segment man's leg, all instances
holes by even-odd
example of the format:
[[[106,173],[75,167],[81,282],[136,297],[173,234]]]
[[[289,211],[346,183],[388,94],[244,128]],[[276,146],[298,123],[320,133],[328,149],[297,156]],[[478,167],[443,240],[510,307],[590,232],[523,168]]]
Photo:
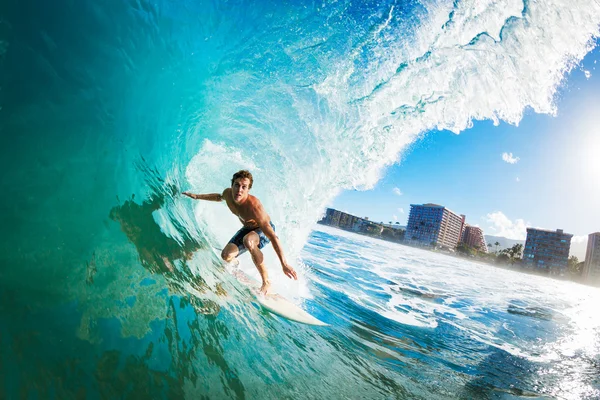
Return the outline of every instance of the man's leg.
[[[228,262],[232,262],[239,253],[239,250],[237,245],[233,243],[228,243],[222,251],[221,256],[224,261]]]
[[[262,280],[262,285],[259,292],[263,294],[267,294],[270,287],[270,282],[268,278],[268,274],[266,268],[264,264],[264,258],[262,253],[258,246],[260,242],[260,238],[256,232],[251,232],[244,236],[243,243],[250,253],[253,261],[259,272]]]

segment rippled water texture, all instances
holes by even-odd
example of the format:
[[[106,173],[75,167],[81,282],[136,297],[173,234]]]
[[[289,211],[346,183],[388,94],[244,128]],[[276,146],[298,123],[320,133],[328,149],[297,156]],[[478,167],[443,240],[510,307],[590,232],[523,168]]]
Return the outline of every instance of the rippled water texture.
[[[600,395],[600,388],[597,376],[600,357],[600,321],[595,314],[595,307],[600,295],[598,289],[513,272],[430,252],[362,237],[330,228],[322,228],[313,233],[303,255],[306,264],[312,267],[315,284],[325,295],[319,303],[335,317],[335,326],[376,364],[385,366],[393,380],[409,388],[412,381],[411,396],[426,398],[509,398],[546,396],[550,398],[594,398]]]

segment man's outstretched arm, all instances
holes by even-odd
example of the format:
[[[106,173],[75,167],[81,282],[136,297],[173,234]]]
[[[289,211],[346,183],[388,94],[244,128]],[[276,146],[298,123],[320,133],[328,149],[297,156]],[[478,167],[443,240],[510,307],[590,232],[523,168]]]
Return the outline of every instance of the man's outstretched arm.
[[[196,200],[201,200],[214,201],[219,202],[223,200],[223,195],[218,193],[204,194],[195,194],[188,192],[183,192],[182,194]]]

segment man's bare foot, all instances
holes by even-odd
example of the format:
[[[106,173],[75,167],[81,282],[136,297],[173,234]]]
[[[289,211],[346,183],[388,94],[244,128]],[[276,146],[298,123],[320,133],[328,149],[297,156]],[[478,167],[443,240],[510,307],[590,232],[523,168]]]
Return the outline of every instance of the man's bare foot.
[[[266,280],[268,281],[263,281],[263,283],[259,291],[259,294],[264,296],[267,295],[271,285],[270,281]]]

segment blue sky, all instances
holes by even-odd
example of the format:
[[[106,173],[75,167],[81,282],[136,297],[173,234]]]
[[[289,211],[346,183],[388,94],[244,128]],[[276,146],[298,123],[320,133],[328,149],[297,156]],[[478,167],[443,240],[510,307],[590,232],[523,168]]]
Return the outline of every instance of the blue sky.
[[[459,214],[466,214],[468,223],[480,226],[486,234],[519,239],[525,239],[525,227],[529,226],[550,229],[560,228],[575,235],[579,241],[592,232],[600,231],[600,67],[600,50],[598,47],[587,55],[579,67],[571,71],[559,90],[556,103],[558,111],[556,116],[540,115],[528,109],[518,126],[502,123],[495,127],[491,121],[476,121],[473,127],[458,135],[445,131],[431,131],[404,153],[400,163],[390,167],[374,189],[367,191],[345,191],[332,202],[331,207],[378,221],[398,221],[402,225],[406,224],[411,204],[434,203],[444,205]]]

